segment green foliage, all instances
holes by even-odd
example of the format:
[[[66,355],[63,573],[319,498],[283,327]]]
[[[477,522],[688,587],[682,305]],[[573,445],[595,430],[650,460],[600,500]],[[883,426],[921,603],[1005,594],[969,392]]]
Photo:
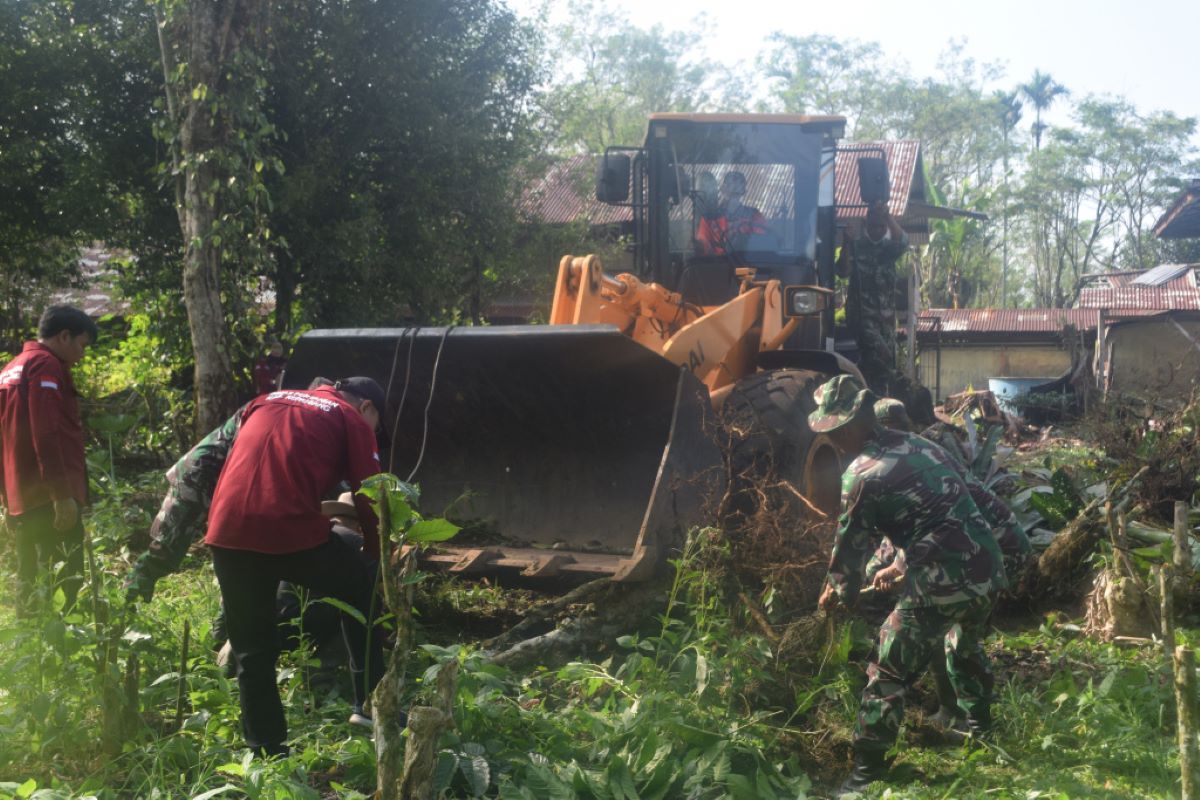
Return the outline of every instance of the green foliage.
[[[1066,470],[1060,467],[1051,474],[1049,487],[1044,487],[1041,491],[1035,490],[1029,497],[1030,504],[1053,529],[1060,529],[1077,516],[1084,504],[1083,498],[1073,484]]]
[[[811,784],[798,763],[776,747],[777,722],[770,713],[749,708],[757,683],[765,678],[772,655],[763,639],[739,635],[704,566],[705,549],[719,546],[707,531],[695,536],[687,554],[676,563],[677,577],[657,631],[647,636],[633,633],[617,638],[615,654],[601,662],[574,662],[556,670],[537,670],[528,675],[517,675],[485,661],[480,654],[462,646],[422,648],[435,659],[422,682],[432,684],[441,665],[453,659],[460,664],[456,710],[457,729],[448,737],[443,755],[442,783],[456,796],[478,796],[491,789],[508,798],[579,797],[583,798],[802,797]]]
[[[397,545],[430,543],[446,541],[458,533],[460,527],[442,518],[424,518],[416,509],[420,495],[418,486],[404,482],[391,473],[381,473],[365,479],[359,492],[372,501],[375,512],[381,523],[380,537]]]

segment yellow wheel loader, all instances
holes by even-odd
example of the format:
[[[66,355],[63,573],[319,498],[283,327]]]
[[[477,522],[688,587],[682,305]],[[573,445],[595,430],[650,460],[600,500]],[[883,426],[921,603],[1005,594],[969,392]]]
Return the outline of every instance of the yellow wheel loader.
[[[391,448],[383,459],[398,476],[420,483],[423,510],[466,522],[466,532],[443,550],[423,554],[427,564],[464,574],[507,571],[533,578],[607,575],[618,581],[643,581],[670,557],[689,527],[713,522],[723,496],[741,476],[768,472],[790,483],[814,507],[828,513],[838,506],[840,465],[832,444],[807,428],[813,388],[833,374],[858,370],[832,349],[834,253],[836,230],[834,164],[844,118],[781,115],[655,114],[641,147],[610,148],[599,161],[597,200],[629,207],[632,224],[631,262],[625,272],[608,272],[596,256],[561,258],[549,324],[523,326],[315,330],[300,337],[283,379],[286,387],[304,388],[316,376],[370,375],[386,387]],[[861,158],[858,163],[863,196],[888,190],[882,159]]]

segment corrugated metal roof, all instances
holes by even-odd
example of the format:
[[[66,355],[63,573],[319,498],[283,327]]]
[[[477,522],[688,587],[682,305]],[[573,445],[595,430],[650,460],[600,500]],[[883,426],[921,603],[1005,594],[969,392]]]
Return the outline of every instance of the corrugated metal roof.
[[[1067,323],[1081,330],[1095,330],[1099,315],[1095,309],[1053,309],[925,309],[918,318],[918,333],[933,332],[940,318],[942,335],[969,334],[1058,334]]]
[[[918,169],[920,162],[920,145],[918,140],[847,142],[839,146],[836,164],[836,199],[839,219],[865,218],[867,208],[861,204],[858,169],[858,157],[876,155],[882,149],[887,162],[891,191],[888,206],[892,216],[900,220],[907,212],[910,199],[925,202],[923,179]]]
[[[598,157],[590,155],[577,155],[550,167],[545,175],[532,181],[524,191],[518,207],[521,212],[529,218],[551,224],[563,224],[582,219],[593,225],[603,225],[621,223],[632,219],[631,208],[600,203],[595,197],[595,173]]]
[[[1168,239],[1175,238],[1193,238],[1200,237],[1200,180],[1194,180],[1191,185],[1178,196],[1170,207],[1155,224],[1155,234],[1160,238]]]
[[[1196,272],[1200,265],[1188,264],[1184,265],[1165,265],[1146,272],[1121,272],[1088,276],[1088,282],[1081,288],[1078,307],[1090,309],[1131,310],[1200,310],[1200,289],[1198,285]],[[1158,280],[1165,275],[1174,275],[1153,285],[1145,285],[1145,279]]]
[[[1159,286],[1180,276],[1191,267],[1185,264],[1163,264],[1141,273],[1130,282],[1131,285],[1148,286]]]

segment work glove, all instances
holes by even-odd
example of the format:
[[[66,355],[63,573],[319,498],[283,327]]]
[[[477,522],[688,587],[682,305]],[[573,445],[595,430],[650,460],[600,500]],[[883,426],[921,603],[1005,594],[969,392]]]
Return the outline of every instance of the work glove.
[[[149,602],[152,598],[156,581],[151,577],[144,574],[139,565],[134,566],[124,585],[125,599],[126,604],[130,605],[139,600],[143,602]]]

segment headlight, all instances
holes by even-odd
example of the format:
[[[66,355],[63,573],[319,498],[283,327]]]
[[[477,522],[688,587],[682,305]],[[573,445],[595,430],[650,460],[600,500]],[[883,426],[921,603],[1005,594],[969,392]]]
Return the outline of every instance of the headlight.
[[[808,291],[797,291],[792,298],[792,313],[798,315],[805,315],[814,313],[820,309],[820,298],[816,292]]]

